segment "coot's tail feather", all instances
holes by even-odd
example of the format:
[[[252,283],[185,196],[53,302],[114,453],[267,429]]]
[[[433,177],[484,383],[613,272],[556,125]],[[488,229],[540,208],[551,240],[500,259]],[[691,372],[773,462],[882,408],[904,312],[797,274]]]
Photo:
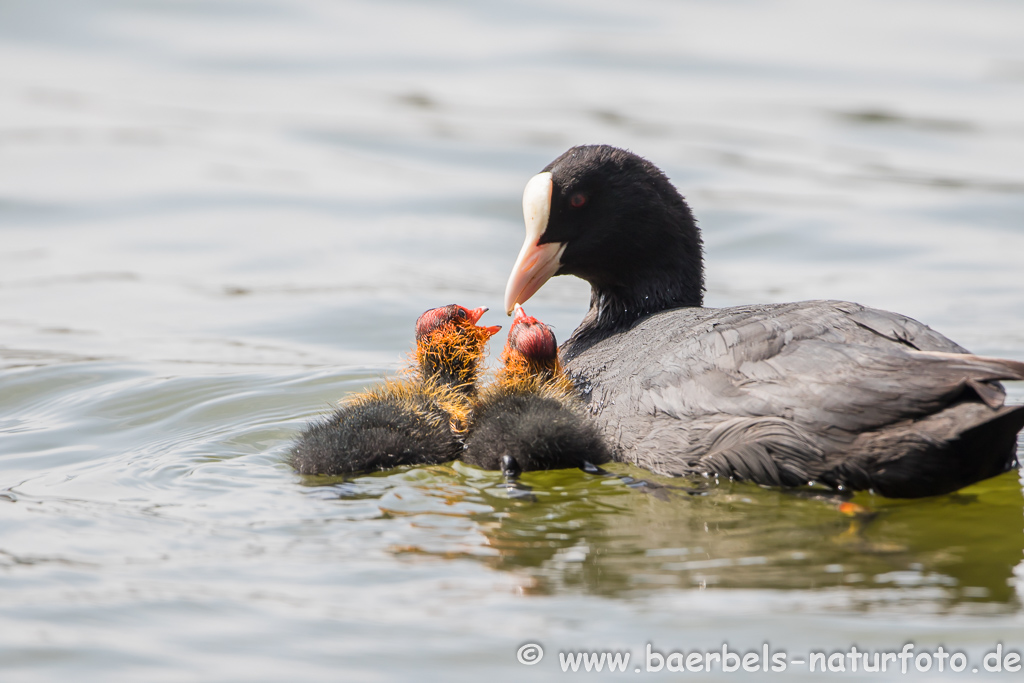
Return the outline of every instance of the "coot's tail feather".
[[[842,484],[859,489],[872,489],[885,496],[910,498],[942,494],[1005,472],[1017,465],[1016,448],[1017,434],[1024,425],[1024,406],[1004,406],[995,410],[978,401],[964,400],[926,417],[907,421],[875,431],[861,434],[844,455],[843,461],[822,476],[821,480],[834,486]]]
[[[906,420],[861,434],[838,449],[824,449],[820,437],[789,421],[777,418],[734,418],[716,427],[694,448],[705,453],[684,470],[666,463],[665,474],[682,474],[712,471],[722,476],[777,486],[799,486],[815,481],[837,488],[874,491],[890,497],[910,498],[942,494],[1008,471],[1017,465],[1016,448],[1017,434],[1024,426],[1024,406],[991,407],[969,396],[931,415]]]

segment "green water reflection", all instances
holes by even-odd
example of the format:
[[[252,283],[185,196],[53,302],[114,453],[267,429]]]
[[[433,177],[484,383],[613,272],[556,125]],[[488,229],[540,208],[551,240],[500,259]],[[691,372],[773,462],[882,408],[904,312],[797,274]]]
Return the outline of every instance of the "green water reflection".
[[[663,488],[631,488],[616,477],[599,477],[572,470],[527,474],[523,481],[532,489],[529,498],[510,497],[499,477],[458,463],[417,473],[415,486],[382,494],[379,503],[385,516],[412,516],[435,533],[424,534],[426,542],[392,547],[393,553],[475,558],[494,569],[522,574],[525,593],[554,594],[569,590],[623,598],[669,588],[710,590],[767,589],[821,592],[852,610],[914,606],[940,612],[1009,612],[1019,608],[1014,571],[1024,553],[1024,504],[1016,471],[946,496],[903,502],[860,493],[850,500],[865,509],[855,516],[839,510],[836,499],[765,489],[742,483],[709,484],[657,478],[629,466],[614,466],[616,473],[667,486]],[[366,496],[362,483],[381,482],[381,477],[369,477],[341,485],[343,499]],[[439,543],[438,529],[447,525],[460,530]]]

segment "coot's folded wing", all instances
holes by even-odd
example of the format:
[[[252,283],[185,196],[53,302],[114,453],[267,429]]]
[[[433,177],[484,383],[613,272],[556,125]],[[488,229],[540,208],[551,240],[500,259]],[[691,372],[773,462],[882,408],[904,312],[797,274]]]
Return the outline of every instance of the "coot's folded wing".
[[[852,456],[851,447],[864,433],[874,434],[963,402],[984,402],[991,415],[972,410],[964,412],[960,429],[969,430],[981,420],[995,417],[1003,397],[999,379],[1024,379],[1024,363],[951,352],[963,349],[912,319],[842,302],[823,301],[723,309],[679,309],[644,318],[630,330],[601,341],[572,359],[567,368],[579,376],[582,390],[590,389],[591,407],[627,459],[672,474],[709,471],[767,483],[794,484],[821,477],[834,467],[833,454]],[[948,415],[935,439],[957,438]],[[917,440],[928,440],[927,425],[914,433]]]

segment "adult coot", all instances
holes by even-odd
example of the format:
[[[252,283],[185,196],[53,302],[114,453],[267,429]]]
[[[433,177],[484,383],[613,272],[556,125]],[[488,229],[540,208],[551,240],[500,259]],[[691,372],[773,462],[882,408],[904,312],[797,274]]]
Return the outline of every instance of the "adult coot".
[[[917,497],[945,493],[1008,470],[1016,464],[1016,435],[1024,423],[1024,406],[1005,406],[1001,379],[1024,379],[1024,362],[975,356],[926,326],[907,317],[846,302],[818,301],[712,309],[703,307],[702,238],[687,203],[657,167],[633,153],[607,146],[581,146],[568,150],[527,183],[523,201],[527,236],[506,288],[506,309],[525,301],[553,275],[576,275],[592,284],[591,306],[579,327],[561,349],[561,358],[620,459],[668,475],[722,475],[769,485],[797,486],[817,481],[836,488],[870,489],[891,497]]]
[[[404,380],[392,381],[347,399],[328,417],[312,422],[298,438],[291,451],[290,462],[300,474],[339,475],[390,469],[402,465],[438,464],[456,459],[463,453],[462,434],[466,428],[486,341],[501,328],[475,325],[487,308],[470,310],[455,304],[426,311],[416,322],[415,376]]]
[[[579,397],[560,366],[556,339],[549,328],[518,306],[501,359],[503,364],[494,382],[483,390],[473,408],[472,424],[466,439],[464,461],[485,469],[499,469],[512,476],[522,471],[588,467],[611,460],[611,455],[596,425],[586,417]]]

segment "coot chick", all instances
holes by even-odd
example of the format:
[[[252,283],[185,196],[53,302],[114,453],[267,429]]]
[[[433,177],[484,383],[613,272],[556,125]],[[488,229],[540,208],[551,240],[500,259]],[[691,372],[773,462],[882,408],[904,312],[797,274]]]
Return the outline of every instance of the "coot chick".
[[[594,422],[583,413],[581,401],[560,366],[556,339],[551,330],[518,306],[501,359],[503,364],[494,383],[484,389],[474,406],[472,425],[466,440],[465,461],[484,469],[501,470],[512,477],[522,471],[574,468],[594,469],[593,465],[610,461],[611,455]]]
[[[526,301],[553,275],[576,275],[592,284],[591,306],[579,327],[561,349],[562,362],[583,392],[619,459],[668,475],[721,475],[768,485],[799,486],[815,480],[838,489],[871,489],[889,497],[917,497],[947,493],[1016,466],[1016,435],[1024,423],[1024,406],[1004,406],[1005,392],[998,380],[1024,380],[1024,362],[976,356],[919,322],[897,314],[839,301],[819,301],[704,309],[701,234],[685,200],[657,167],[635,154],[605,145],[571,148],[528,182],[523,199],[527,236],[506,288],[506,309]]]
[[[486,308],[471,310],[453,304],[425,312],[416,322],[415,369],[412,378],[393,380],[347,399],[328,417],[312,422],[298,438],[291,452],[290,463],[301,474],[343,475],[389,469],[404,465],[438,464],[456,459],[462,452],[462,435],[465,430],[486,341],[501,328],[476,326]]]

